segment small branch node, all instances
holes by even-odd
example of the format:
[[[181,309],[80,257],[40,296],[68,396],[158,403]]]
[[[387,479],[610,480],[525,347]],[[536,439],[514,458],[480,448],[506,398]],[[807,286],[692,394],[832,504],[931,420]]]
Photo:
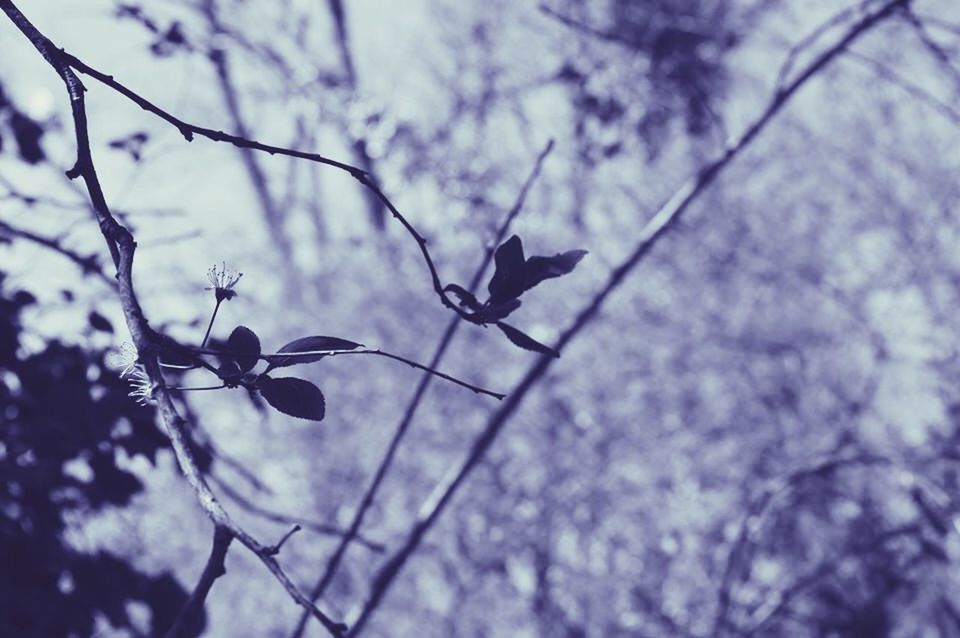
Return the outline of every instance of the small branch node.
[[[264,549],[265,553],[270,556],[276,556],[280,551],[282,547],[291,536],[292,536],[303,528],[299,524],[295,524],[275,545],[269,546]]]

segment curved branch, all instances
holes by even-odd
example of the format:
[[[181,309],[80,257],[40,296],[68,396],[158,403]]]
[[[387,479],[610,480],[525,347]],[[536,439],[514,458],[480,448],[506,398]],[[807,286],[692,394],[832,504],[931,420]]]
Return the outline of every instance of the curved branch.
[[[92,160],[84,98],[84,87],[71,68],[68,57],[34,26],[10,0],[0,0],[0,8],[26,37],[63,80],[70,100],[77,144],[77,162],[66,175],[71,178],[81,177],[84,181],[100,228],[117,269],[118,291],[127,325],[143,366],[154,387],[153,398],[157,401],[162,423],[183,473],[204,511],[217,527],[224,529],[259,558],[295,601],[317,618],[333,636],[343,636],[347,627],[329,618],[301,593],[278,564],[269,547],[263,545],[232,521],[208,485],[197,464],[190,447],[190,435],[185,421],[177,411],[160,369],[155,342],[156,334],[149,326],[136,294],[132,273],[136,243],[131,232],[116,220],[107,203]]]
[[[74,56],[62,50],[55,50],[56,55],[62,58],[72,76],[72,69],[93,78],[124,96],[148,112],[153,114],[177,128],[188,142],[198,135],[213,141],[228,143],[242,149],[249,149],[268,153],[272,155],[282,155],[310,161],[333,167],[348,173],[370,191],[392,214],[417,244],[430,274],[432,286],[444,305],[472,323],[477,323],[451,299],[445,293],[437,270],[427,247],[427,241],[403,215],[379,187],[371,176],[362,168],[321,155],[285,147],[270,145],[221,131],[190,124],[174,116],[119,82],[109,75],[93,68]]]

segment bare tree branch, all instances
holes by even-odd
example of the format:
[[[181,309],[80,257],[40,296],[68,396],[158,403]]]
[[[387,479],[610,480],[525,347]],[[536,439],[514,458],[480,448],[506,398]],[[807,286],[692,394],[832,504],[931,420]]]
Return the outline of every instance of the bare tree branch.
[[[858,22],[851,26],[839,40],[814,59],[787,85],[777,91],[763,112],[721,156],[705,165],[673,194],[641,231],[636,247],[630,256],[611,272],[607,284],[579,314],[571,326],[562,335],[553,349],[560,351],[593,319],[606,299],[623,281],[664,234],[730,163],[764,130],[798,90],[863,34],[895,10],[908,4],[909,0],[889,0],[863,16]],[[422,506],[419,514],[401,546],[380,569],[373,582],[367,599],[357,612],[350,635],[358,635],[377,608],[397,575],[472,471],[480,462],[512,414],[554,361],[549,355],[541,355],[520,382],[491,417],[462,462],[450,470],[446,478],[438,484]]]
[[[873,59],[858,52],[850,50],[846,52],[844,59],[849,59],[869,69],[878,76],[888,81],[922,103],[930,107],[955,125],[960,126],[960,111],[931,94],[920,86],[897,73],[885,65]]]
[[[23,229],[14,226],[4,221],[0,221],[0,234],[8,237],[24,239],[49,249],[60,254],[76,264],[81,270],[84,275],[94,275],[103,281],[112,288],[116,288],[116,281],[104,272],[100,264],[98,256],[94,254],[83,255],[63,245],[60,239],[48,237]]]
[[[190,124],[177,118],[117,81],[111,76],[95,69],[63,50],[55,51],[70,69],[74,69],[97,80],[132,101],[146,111],[154,114],[178,129],[188,142],[195,136],[201,136],[213,141],[222,142],[267,153],[299,158],[333,167],[348,173],[377,196],[417,244],[431,277],[432,286],[444,305],[466,320],[476,323],[474,319],[447,295],[427,246],[427,241],[410,223],[383,192],[369,174],[361,168],[317,154],[284,147],[270,145],[220,131]]]
[[[197,623],[207,597],[216,579],[225,574],[225,559],[233,538],[231,532],[226,528],[219,526],[215,526],[211,551],[210,555],[194,590],[186,603],[178,615],[173,625],[165,634],[165,638],[178,638],[182,635],[190,635],[191,625]]]
[[[329,559],[323,572],[311,592],[311,599],[319,599],[333,578],[352,541],[357,538],[366,513],[373,502],[387,473],[391,467],[396,454],[432,379],[432,375],[428,373],[423,375],[396,428],[392,439],[354,515],[347,533]],[[538,156],[531,172],[522,187],[513,205],[501,223],[494,238],[474,274],[468,286],[468,291],[474,293],[493,258],[495,249],[505,237],[512,223],[522,209],[530,190],[540,173],[545,160],[555,144],[551,139]],[[448,324],[427,367],[433,368],[440,364],[460,324],[455,316]],[[301,638],[310,616],[302,614],[290,638]]]
[[[117,269],[118,291],[127,325],[145,371],[153,385],[153,398],[158,403],[161,420],[182,471],[202,508],[215,525],[226,530],[260,559],[296,602],[312,613],[333,636],[343,636],[347,626],[333,621],[304,596],[281,568],[268,547],[263,545],[236,524],[225,511],[200,471],[191,449],[191,440],[186,421],[178,413],[164,380],[157,356],[158,335],[149,325],[137,298],[132,273],[136,243],[130,231],[118,222],[108,206],[92,160],[84,98],[85,88],[71,67],[71,59],[59,49],[24,16],[11,0],[0,0],[0,8],[33,45],[63,80],[70,100],[77,145],[77,162],[67,175],[72,178],[81,177],[84,181],[100,228]]]

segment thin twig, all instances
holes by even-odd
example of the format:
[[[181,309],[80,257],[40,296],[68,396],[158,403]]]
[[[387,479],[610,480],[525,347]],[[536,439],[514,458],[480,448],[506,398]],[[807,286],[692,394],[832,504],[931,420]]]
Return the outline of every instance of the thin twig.
[[[285,589],[293,600],[313,614],[332,635],[340,637],[346,632],[346,626],[332,620],[303,595],[265,547],[232,520],[208,485],[193,455],[187,424],[176,408],[159,366],[156,343],[157,333],[150,328],[135,291],[132,272],[136,243],[132,234],[113,215],[105,198],[92,158],[84,97],[85,88],[70,66],[70,59],[31,23],[10,0],[0,0],[0,8],[53,68],[64,82],[70,101],[77,146],[77,159],[73,168],[66,173],[69,178],[83,178],[99,226],[117,270],[118,292],[126,321],[142,365],[154,387],[153,396],[157,403],[161,420],[182,471],[202,508],[218,528],[223,528],[258,557]]]
[[[201,348],[205,347],[207,343],[218,312],[220,306],[223,300],[219,298],[216,301],[214,310],[213,311],[202,341],[201,344]]]
[[[960,37],[960,23],[949,22],[939,17],[923,14],[919,14],[914,11],[910,11],[926,24],[953,34]]]
[[[845,52],[844,58],[855,62],[871,70],[878,76],[888,81],[922,103],[933,109],[956,126],[960,126],[960,111],[955,108],[948,103],[941,100],[920,86],[876,60],[853,50]]]
[[[132,101],[144,110],[153,114],[177,128],[188,142],[198,135],[213,141],[228,143],[238,147],[279,155],[294,157],[330,166],[346,172],[372,192],[387,208],[417,244],[431,277],[432,286],[444,305],[466,320],[477,323],[473,318],[445,293],[436,267],[429,253],[426,240],[403,215],[364,169],[317,154],[284,147],[270,145],[221,131],[190,124],[174,116],[114,79],[111,75],[98,71],[67,52],[61,50],[56,53],[63,58],[70,67],[97,80]]]
[[[673,227],[682,214],[707,188],[716,178],[767,126],[796,92],[859,37],[898,8],[907,4],[910,0],[888,0],[855,24],[835,43],[818,56],[789,84],[776,93],[762,113],[721,156],[705,165],[673,194],[642,229],[633,253],[611,273],[605,286],[580,313],[554,346],[554,350],[560,351],[585,327],[591,322],[607,298],[669,229]],[[395,578],[467,478],[483,458],[509,418],[556,359],[548,355],[541,355],[489,420],[474,442],[466,457],[459,465],[452,467],[421,507],[420,512],[401,546],[379,570],[371,586],[368,598],[356,613],[350,635],[357,636],[378,607]]]
[[[504,399],[506,395],[482,388],[456,378],[436,370],[429,366],[421,364],[409,359],[377,349],[358,349],[356,350],[347,350],[331,352],[329,356],[347,355],[354,354],[367,354],[385,357],[391,359],[404,363],[414,368],[422,370],[430,374],[446,380],[471,390],[475,393],[490,396],[499,400]]]
[[[913,28],[921,42],[951,78],[954,84],[954,93],[960,93],[960,70],[955,65],[950,55],[933,37],[929,32],[923,20],[916,14],[908,9],[902,13],[904,18]]]
[[[323,572],[311,592],[311,600],[318,600],[332,581],[352,541],[360,537],[359,532],[366,513],[372,504],[390,468],[401,443],[432,380],[432,374],[428,372],[422,376],[414,393],[410,400],[379,465],[355,512],[347,533],[328,560]],[[494,237],[469,283],[467,292],[474,293],[493,259],[496,248],[504,238],[514,220],[523,208],[530,190],[540,174],[544,162],[554,147],[554,143],[551,139],[538,156],[514,203],[500,224]],[[432,369],[439,365],[461,323],[455,316],[448,324],[428,365]],[[310,616],[303,613],[291,634],[291,638],[301,638]]]
[[[787,84],[790,74],[794,67],[798,57],[831,29],[853,18],[856,13],[861,11],[873,0],[865,0],[858,5],[849,6],[827,19],[791,47],[778,73],[775,85],[777,91]]]
[[[295,533],[302,530],[302,527],[298,524],[294,524],[289,531],[285,533],[277,543],[267,548],[268,553],[275,555],[279,554],[282,547]]]
[[[173,625],[165,634],[165,638],[178,638],[195,634],[195,627],[199,622],[199,615],[202,611],[209,592],[216,579],[225,574],[225,559],[231,543],[234,537],[228,529],[221,526],[215,526],[211,551],[210,555],[193,592],[179,613]]]
[[[339,527],[281,513],[264,507],[255,503],[241,494],[228,482],[211,473],[208,477],[226,497],[251,514],[268,521],[281,524],[292,525],[296,524],[315,533],[327,536],[342,538],[348,535],[349,531]],[[383,544],[368,539],[362,536],[357,536],[353,539],[359,544],[374,552],[381,553],[385,551]]]
[[[352,354],[381,356],[401,362],[418,369],[422,370],[479,394],[490,396],[499,400],[503,399],[506,395],[485,389],[434,369],[430,366],[422,364],[404,357],[377,349],[365,349],[326,351],[300,351],[293,353],[268,353],[257,355],[258,359],[268,361],[272,358],[293,359],[303,357],[320,355],[325,358]],[[220,350],[208,348],[190,348],[192,352],[196,354],[225,355],[235,354],[228,350]],[[234,353],[243,356],[253,356],[245,353]]]
[[[106,283],[112,288],[116,288],[116,281],[104,272],[98,258],[95,254],[83,255],[63,245],[59,239],[47,237],[27,230],[16,227],[4,221],[0,221],[0,235],[23,239],[34,243],[54,251],[58,253],[76,264],[84,275],[94,275]]]

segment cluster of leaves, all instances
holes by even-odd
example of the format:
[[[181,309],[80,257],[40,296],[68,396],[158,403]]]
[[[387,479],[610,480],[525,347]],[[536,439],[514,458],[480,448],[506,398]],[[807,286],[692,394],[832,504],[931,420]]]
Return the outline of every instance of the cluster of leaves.
[[[146,457],[153,464],[158,451],[169,446],[166,438],[154,425],[154,410],[141,408],[129,397],[127,383],[106,364],[104,351],[88,351],[52,340],[41,350],[27,355],[21,346],[21,312],[36,302],[28,292],[4,290],[0,272],[0,406],[0,512],[0,597],[4,606],[0,618],[0,635],[23,637],[92,636],[97,616],[104,617],[116,628],[134,627],[126,606],[136,600],[151,609],[150,635],[158,635],[171,624],[187,595],[171,574],[147,575],[106,551],[83,553],[63,541],[66,520],[91,514],[107,506],[126,506],[142,486],[136,476],[117,465],[117,452]],[[205,622],[202,616],[188,632],[199,636]],[[198,452],[198,461],[208,469],[211,457]],[[96,314],[97,329],[104,329],[106,319]]]
[[[521,239],[515,234],[496,249],[495,256],[495,271],[488,285],[489,298],[481,304],[473,294],[461,286],[454,284],[447,285],[443,291],[457,295],[461,306],[469,312],[465,318],[480,325],[494,324],[501,329],[511,342],[522,348],[559,357],[556,351],[503,321],[508,316],[521,306],[520,296],[547,279],[554,278],[570,273],[588,252],[584,250],[572,250],[549,257],[539,256],[525,257]]]
[[[37,164],[47,159],[41,144],[45,130],[43,126],[19,109],[5,92],[1,83],[0,86],[0,152],[4,147],[4,133],[11,133],[20,159],[29,164]]]
[[[297,339],[286,344],[274,354],[262,355],[260,339],[254,331],[241,325],[235,328],[226,341],[212,341],[213,350],[218,361],[215,372],[227,388],[245,387],[254,398],[258,394],[270,405],[281,412],[298,418],[319,421],[325,417],[325,400],[321,390],[314,384],[298,377],[275,377],[268,374],[275,369],[318,361],[333,352],[361,348],[362,344],[335,337],[323,336],[310,336]],[[267,362],[262,372],[253,372],[260,360]]]

